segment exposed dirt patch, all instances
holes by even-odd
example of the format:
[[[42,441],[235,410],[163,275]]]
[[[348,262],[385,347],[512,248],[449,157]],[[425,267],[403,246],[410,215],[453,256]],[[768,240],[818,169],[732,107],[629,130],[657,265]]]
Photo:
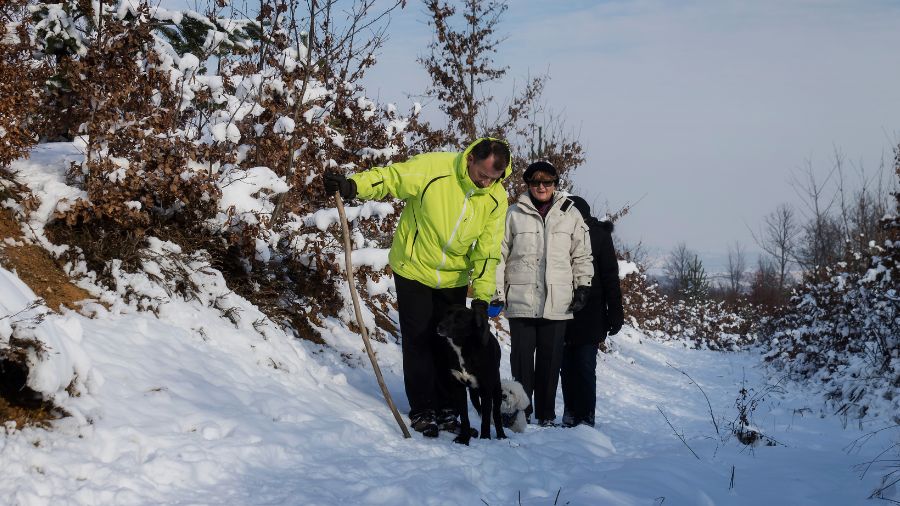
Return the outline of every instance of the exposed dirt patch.
[[[7,357],[0,360],[0,423],[15,422],[15,428],[20,429],[27,426],[48,427],[51,421],[67,415],[50,402],[43,400],[41,396],[25,385],[28,372],[23,360]]]
[[[49,308],[58,310],[62,306],[77,310],[76,302],[92,298],[88,292],[72,284],[60,266],[50,254],[38,246],[25,244],[17,221],[9,210],[1,209],[0,214],[0,265],[9,270],[14,270],[20,279],[34,291],[36,295],[44,299]],[[10,347],[0,352],[0,423],[15,422],[15,428],[20,429],[27,426],[47,427],[51,421],[68,415],[45,399],[41,395],[25,386],[28,375],[27,357],[23,350],[27,348],[26,343],[18,343],[14,333],[10,341]],[[9,245],[8,238],[15,242]]]
[[[76,302],[93,297],[88,292],[74,285],[54,258],[44,249],[31,244],[11,245],[4,242],[0,242],[0,265],[10,270],[15,270],[20,279],[28,285],[38,296],[43,298],[51,309],[57,310],[61,305],[73,309],[78,309]],[[0,241],[10,238],[18,242],[22,239],[20,227],[9,210],[0,210]]]

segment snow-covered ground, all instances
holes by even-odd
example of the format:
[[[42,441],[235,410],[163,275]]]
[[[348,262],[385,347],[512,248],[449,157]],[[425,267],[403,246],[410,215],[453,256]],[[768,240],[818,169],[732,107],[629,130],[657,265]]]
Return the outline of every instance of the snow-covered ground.
[[[339,322],[333,321],[329,340],[352,355],[271,334],[265,339],[253,330],[239,329],[217,312],[194,303],[164,304],[158,318],[149,313],[108,313],[95,306],[95,319],[70,312],[82,329],[81,345],[90,359],[92,373],[102,379],[91,391],[67,401],[90,421],[61,420],[52,431],[30,428],[0,436],[0,494],[6,504],[491,504],[610,504],[633,505],[656,504],[862,504],[878,480],[873,471],[862,481],[852,467],[870,459],[882,446],[872,441],[856,454],[843,449],[864,432],[831,416],[819,417],[820,400],[789,385],[787,391],[769,396],[753,414],[754,424],[783,445],[751,448],[717,436],[704,396],[677,368],[689,374],[707,393],[723,434],[722,420],[736,418],[735,402],[742,384],[758,390],[767,383],[757,354],[689,350],[676,343],[657,343],[630,329],[613,338],[613,354],[602,355],[598,367],[598,428],[531,428],[504,441],[474,440],[469,448],[452,443],[450,434],[429,441],[417,434],[404,441],[385,404],[360,346]],[[375,343],[389,388],[402,412],[408,408],[403,394],[398,345]],[[659,412],[660,408],[699,458],[677,438]]]
[[[43,308],[26,309],[35,296],[13,273],[0,269],[0,349],[9,346],[14,326],[21,337],[42,340],[50,353],[33,359],[36,373],[29,386],[49,396],[74,416],[57,421],[52,429],[0,430],[0,505],[92,504],[501,505],[660,505],[731,504],[840,505],[864,504],[885,470],[876,463],[861,480],[862,466],[894,442],[897,430],[882,431],[860,447],[854,440],[888,423],[875,420],[862,427],[825,412],[820,394],[783,381],[773,391],[779,373],[763,368],[759,352],[723,353],[688,349],[676,341],[659,343],[629,328],[611,339],[612,353],[599,357],[597,428],[529,428],[502,441],[475,439],[468,447],[452,444],[452,435],[404,440],[383,400],[359,338],[337,319],[325,319],[323,332],[328,348],[293,339],[270,323],[251,304],[228,291],[220,274],[191,266],[202,293],[190,303],[174,298],[144,275],[121,275],[119,290],[99,293],[101,301],[55,316]],[[41,198],[41,207],[31,213],[27,238],[46,245],[41,231],[60,200],[79,196],[65,181],[65,167],[81,155],[72,145],[39,146],[28,161],[15,162],[20,180]],[[769,392],[757,405],[750,422],[780,445],[747,447],[728,435],[742,386],[754,393]],[[400,410],[406,412],[399,345],[373,341],[387,383]],[[159,299],[155,315],[121,299],[125,288]],[[150,241],[158,263],[175,245]],[[501,332],[504,377],[509,377],[508,342]],[[100,290],[86,278],[85,288]],[[380,256],[369,254],[372,266]]]

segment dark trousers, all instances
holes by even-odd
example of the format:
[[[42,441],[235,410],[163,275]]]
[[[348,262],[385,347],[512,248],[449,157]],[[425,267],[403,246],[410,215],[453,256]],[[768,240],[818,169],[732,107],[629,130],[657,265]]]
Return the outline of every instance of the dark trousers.
[[[566,325],[567,321],[550,320],[539,318],[510,318],[511,349],[510,358],[512,376],[521,383],[532,404],[526,411],[526,415],[534,414],[539,421],[555,419],[555,401],[559,378]]]
[[[563,353],[561,376],[564,405],[564,423],[574,425],[581,423],[594,426],[596,403],[596,373],[598,345],[590,344],[573,345],[565,344]]]
[[[448,360],[451,350],[447,341],[436,333],[436,326],[450,305],[466,303],[467,286],[454,288],[434,289],[415,281],[399,276],[395,272],[394,277],[397,296],[401,338],[405,388],[410,407],[410,417],[427,410],[453,409],[450,391],[452,378]]]

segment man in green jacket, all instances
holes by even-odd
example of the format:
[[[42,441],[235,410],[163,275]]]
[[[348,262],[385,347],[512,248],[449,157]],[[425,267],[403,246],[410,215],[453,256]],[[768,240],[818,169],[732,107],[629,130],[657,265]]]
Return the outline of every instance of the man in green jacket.
[[[394,274],[401,332],[405,388],[410,407],[409,415],[412,427],[427,437],[436,437],[440,430],[454,430],[458,424],[450,395],[451,381],[448,343],[436,333],[436,327],[449,305],[465,303],[469,282],[473,291],[472,307],[480,326],[488,325],[487,306],[495,292],[495,278],[508,203],[502,180],[511,173],[511,158],[508,143],[499,139],[481,138],[469,145],[462,153],[438,152],[421,154],[406,161],[357,173],[348,178],[331,172],[324,176],[326,192],[330,195],[338,191],[344,199],[382,199],[389,195],[405,201],[389,255],[389,262]]]

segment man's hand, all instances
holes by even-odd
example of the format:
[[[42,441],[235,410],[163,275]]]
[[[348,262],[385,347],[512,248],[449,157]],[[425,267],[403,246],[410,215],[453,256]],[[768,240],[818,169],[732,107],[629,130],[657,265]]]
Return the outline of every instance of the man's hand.
[[[488,304],[486,301],[478,299],[473,299],[470,306],[474,313],[474,323],[478,330],[482,331],[487,328],[489,323],[488,312]]]
[[[339,192],[342,198],[346,200],[352,199],[356,196],[357,190],[355,182],[347,178],[341,174],[328,172],[323,176],[324,184],[324,188],[327,195],[332,195],[336,192]]]
[[[578,286],[574,292],[572,301],[567,309],[567,313],[573,313],[581,310],[586,306],[590,295],[590,286]]]

